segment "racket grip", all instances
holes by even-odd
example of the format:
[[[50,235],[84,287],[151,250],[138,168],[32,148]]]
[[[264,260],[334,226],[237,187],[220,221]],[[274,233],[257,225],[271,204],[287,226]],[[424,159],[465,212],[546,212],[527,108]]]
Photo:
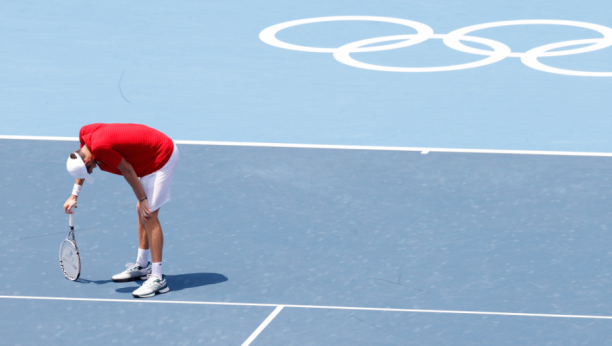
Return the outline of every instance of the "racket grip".
[[[70,227],[74,227],[74,214],[69,214],[69,225]]]

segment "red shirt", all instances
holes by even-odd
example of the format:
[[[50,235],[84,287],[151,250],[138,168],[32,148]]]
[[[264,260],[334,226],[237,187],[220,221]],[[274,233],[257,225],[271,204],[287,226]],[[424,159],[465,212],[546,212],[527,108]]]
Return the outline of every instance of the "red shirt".
[[[79,138],[81,147],[86,144],[101,170],[120,175],[123,175],[117,168],[123,158],[132,165],[138,177],[142,177],[157,171],[163,167],[168,161],[173,152],[174,144],[170,138],[161,132],[144,125],[134,124],[111,124],[97,123],[84,126],[80,129]]]

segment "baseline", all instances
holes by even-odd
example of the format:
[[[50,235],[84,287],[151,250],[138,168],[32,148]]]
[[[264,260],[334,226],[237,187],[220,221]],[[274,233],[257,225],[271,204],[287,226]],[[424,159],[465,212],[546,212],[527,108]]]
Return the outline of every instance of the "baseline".
[[[368,150],[387,151],[399,151],[420,152],[425,155],[431,152],[456,153],[505,154],[534,155],[566,156],[612,157],[612,153],[598,152],[549,151],[521,150],[485,149],[440,148],[414,147],[371,146],[347,145],[302,144],[282,143],[242,142],[206,141],[178,140],[174,140],[175,144],[192,145],[231,146],[260,147],[293,148],[318,149]],[[68,141],[78,141],[77,137],[26,136],[0,135],[0,139],[29,140]]]
[[[490,312],[482,311],[435,310],[421,309],[372,308],[360,307],[326,306],[302,305],[278,304],[254,303],[211,302],[191,301],[146,300],[110,299],[94,298],[45,297],[37,296],[12,296],[0,295],[0,299],[49,300],[79,301],[102,302],[146,303],[169,304],[211,305],[244,306],[275,307],[276,314],[272,314],[267,318],[273,319],[282,308],[328,309],[341,310],[375,311],[396,312],[429,313],[448,314],[487,315],[507,316],[534,317],[569,318],[588,319],[595,319],[612,320],[612,316],[580,315],[547,314],[533,313]]]

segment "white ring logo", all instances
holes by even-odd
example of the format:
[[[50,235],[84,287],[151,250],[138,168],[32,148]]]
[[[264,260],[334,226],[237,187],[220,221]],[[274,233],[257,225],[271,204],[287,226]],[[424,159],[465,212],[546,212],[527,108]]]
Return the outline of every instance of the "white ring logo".
[[[599,50],[612,45],[612,29],[601,25],[576,21],[560,20],[519,20],[495,22],[475,25],[455,30],[447,34],[434,34],[433,29],[425,24],[409,20],[387,17],[365,16],[334,16],[311,18],[291,21],[274,25],[263,30],[259,36],[262,41],[273,46],[291,50],[320,53],[333,53],[333,57],[338,61],[349,66],[371,70],[395,72],[432,72],[458,70],[483,66],[494,63],[509,57],[518,57],[527,67],[546,72],[575,76],[612,77],[612,72],[588,72],[562,69],[549,66],[540,62],[537,58],[579,54]],[[337,48],[325,48],[301,46],[280,41],[276,38],[276,34],[283,29],[305,24],[332,21],[374,21],[398,24],[410,27],[416,30],[417,34],[387,36],[361,40],[346,44]],[[451,48],[462,52],[485,56],[482,60],[465,64],[434,67],[396,67],[375,65],[357,61],[351,57],[351,53],[368,52],[397,49],[418,44],[429,39],[442,39],[444,44]],[[465,35],[475,31],[488,28],[516,25],[529,25],[529,24],[570,26],[589,29],[600,33],[603,37],[560,42],[540,46],[523,53],[512,52],[508,46],[500,42],[484,38]],[[464,45],[461,41],[475,42],[491,47],[492,50],[483,50]],[[400,41],[395,43],[367,47],[368,45],[387,42]],[[559,48],[588,45],[573,49],[559,50]]]

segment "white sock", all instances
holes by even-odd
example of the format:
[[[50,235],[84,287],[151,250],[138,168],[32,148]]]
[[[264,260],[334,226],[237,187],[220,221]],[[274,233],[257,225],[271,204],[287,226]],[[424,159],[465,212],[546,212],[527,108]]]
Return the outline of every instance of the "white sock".
[[[157,278],[162,279],[162,262],[157,262],[159,263],[152,263],[152,271],[151,275],[154,276],[159,277]]]
[[[138,250],[137,263],[141,265],[142,267],[146,267],[148,265],[149,259],[149,255],[150,251],[148,248],[147,250],[141,249],[139,248]]]

